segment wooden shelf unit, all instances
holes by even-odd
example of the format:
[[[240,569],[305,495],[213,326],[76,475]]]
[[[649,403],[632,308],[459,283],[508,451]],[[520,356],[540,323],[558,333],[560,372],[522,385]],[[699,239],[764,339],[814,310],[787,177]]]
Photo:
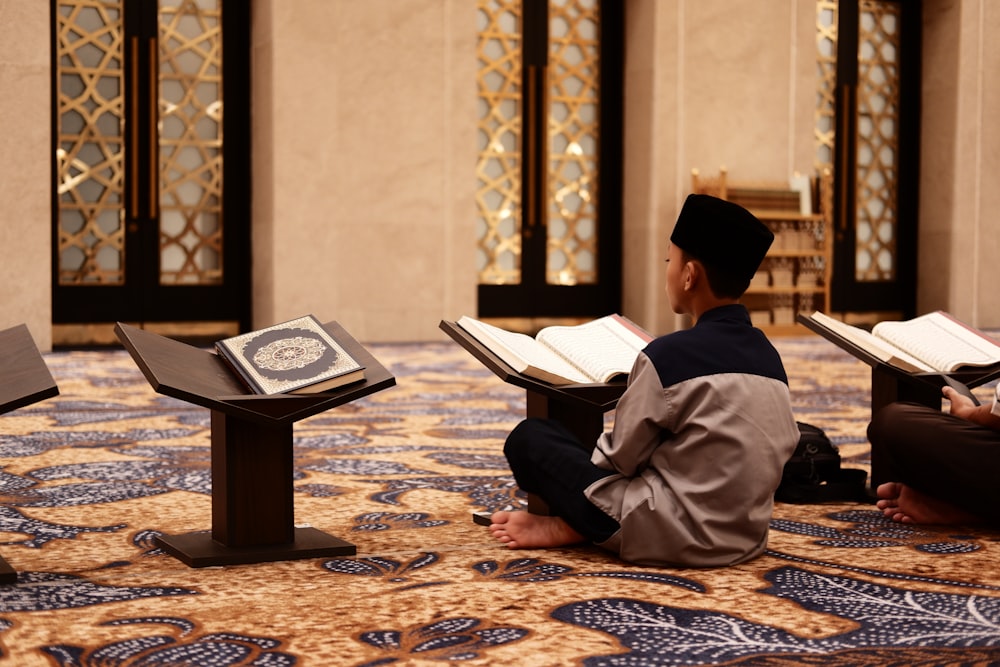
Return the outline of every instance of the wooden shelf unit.
[[[802,326],[796,322],[798,314],[810,314],[816,310],[829,312],[833,241],[832,232],[832,210],[833,204],[832,177],[829,171],[809,179],[809,212],[803,212],[798,191],[791,189],[789,183],[762,181],[730,181],[726,169],[722,167],[717,177],[703,177],[696,168],[692,170],[692,192],[700,194],[708,194],[740,204],[752,212],[774,232],[776,239],[742,300],[750,312],[754,324],[770,335],[800,335],[804,333]]]

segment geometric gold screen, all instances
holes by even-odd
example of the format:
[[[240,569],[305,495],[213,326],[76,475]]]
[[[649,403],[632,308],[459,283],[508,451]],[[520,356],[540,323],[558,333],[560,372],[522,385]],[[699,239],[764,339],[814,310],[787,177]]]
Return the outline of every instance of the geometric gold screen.
[[[59,212],[58,231],[58,280],[60,284],[94,284],[117,285],[124,282],[124,156],[124,95],[123,10],[120,2],[60,2],[56,9],[57,36],[58,128],[57,168]]]
[[[159,108],[160,278],[162,284],[214,284],[222,281],[222,46],[221,13],[218,1],[160,0],[159,25],[158,104]]]
[[[588,2],[550,2],[548,89],[548,158],[547,192],[549,207],[547,218],[547,280],[553,284],[575,284],[596,282],[598,174],[600,68],[599,17],[596,0]]]
[[[512,284],[520,282],[521,186],[522,123],[521,114],[521,65],[520,0],[479,0],[477,15],[478,24],[478,119],[477,142],[478,146],[477,177],[477,264],[480,284]]]
[[[856,280],[861,281],[892,281],[896,278],[898,163],[899,93],[900,21],[900,4],[865,0],[861,4],[859,27],[856,151]]]
[[[857,82],[853,104],[840,113],[851,113],[854,127],[854,163],[855,197],[848,220],[853,220],[854,252],[854,280],[859,283],[888,282],[897,280],[899,223],[898,219],[901,4],[876,0],[853,0],[858,2]],[[837,0],[817,0],[817,59],[819,80],[816,116],[816,168],[833,168],[837,128],[846,126],[843,117],[838,118],[835,103],[837,88]]]
[[[837,0],[817,0],[817,104],[815,120],[815,140],[816,152],[814,168],[817,173],[822,173],[826,170],[834,171],[834,163],[837,114],[836,102],[837,78]]]
[[[480,284],[515,284],[521,282],[522,234],[544,233],[546,238],[545,281],[554,285],[592,284],[598,281],[598,149],[600,142],[600,48],[599,37],[600,19],[597,0],[548,0],[547,64],[542,71],[544,100],[540,117],[523,116],[522,99],[523,4],[521,0],[478,0],[478,137],[477,190],[478,224],[477,266]],[[532,150],[544,152],[544,174],[531,185],[544,200],[541,221],[524,215],[524,198],[530,195],[522,191],[522,161],[526,153],[525,141],[538,144]]]
[[[140,4],[123,0],[60,0],[56,4],[57,100],[58,285],[123,285],[128,261],[142,261],[141,257],[126,257],[126,234],[139,224],[156,226],[160,285],[213,285],[222,282],[221,146],[222,142],[221,0],[165,0],[140,5],[146,12],[156,7],[157,38],[148,41],[126,35],[126,11],[139,10]],[[139,95],[140,83],[149,83],[146,100]],[[148,201],[148,211],[137,210],[138,201]],[[148,127],[137,127],[139,117],[148,118]],[[140,161],[148,161],[148,168],[139,171]],[[148,107],[147,113],[138,114],[139,105]]]

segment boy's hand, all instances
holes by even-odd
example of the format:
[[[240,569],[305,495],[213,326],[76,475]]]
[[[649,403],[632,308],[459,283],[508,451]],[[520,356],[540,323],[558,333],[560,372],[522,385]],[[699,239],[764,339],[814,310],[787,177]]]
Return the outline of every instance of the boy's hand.
[[[953,388],[949,386],[943,386],[942,391],[945,398],[950,401],[950,414],[969,420],[973,420],[973,417],[977,411],[977,405],[973,400],[966,396],[961,394]]]

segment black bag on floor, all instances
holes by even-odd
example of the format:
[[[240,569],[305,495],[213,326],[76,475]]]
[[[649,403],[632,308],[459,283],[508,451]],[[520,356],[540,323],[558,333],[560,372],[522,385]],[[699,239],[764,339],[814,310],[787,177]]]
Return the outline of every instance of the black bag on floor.
[[[775,501],[797,504],[812,504],[828,502],[856,502],[871,503],[872,499],[867,492],[867,471],[841,468],[841,458],[837,448],[820,428],[810,424],[799,422],[800,439],[795,451],[784,467],[781,482],[775,494]]]

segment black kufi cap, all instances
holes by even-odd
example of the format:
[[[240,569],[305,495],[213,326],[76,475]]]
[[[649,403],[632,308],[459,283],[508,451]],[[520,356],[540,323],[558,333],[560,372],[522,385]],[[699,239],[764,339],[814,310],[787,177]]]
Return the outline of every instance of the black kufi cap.
[[[749,282],[759,267],[773,240],[774,236],[770,229],[747,210],[738,204],[707,195],[691,194],[685,201],[670,238],[670,242],[705,264],[720,269]]]

